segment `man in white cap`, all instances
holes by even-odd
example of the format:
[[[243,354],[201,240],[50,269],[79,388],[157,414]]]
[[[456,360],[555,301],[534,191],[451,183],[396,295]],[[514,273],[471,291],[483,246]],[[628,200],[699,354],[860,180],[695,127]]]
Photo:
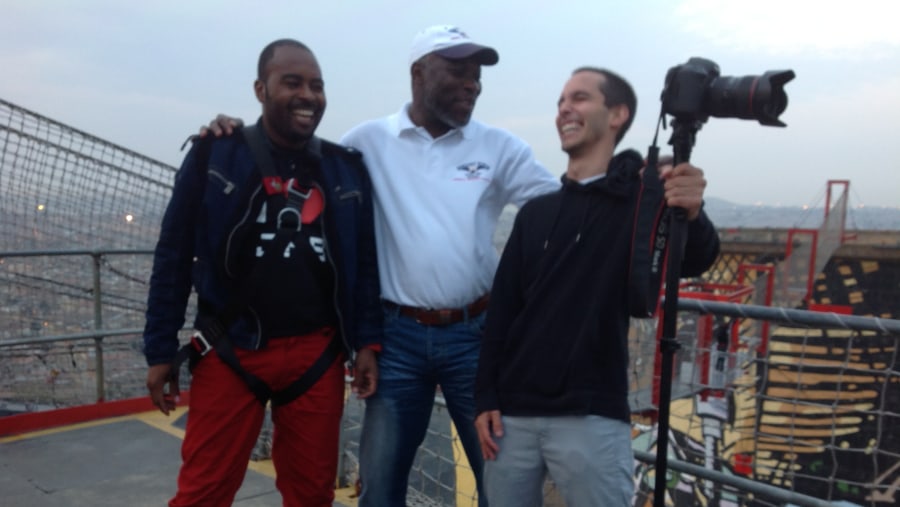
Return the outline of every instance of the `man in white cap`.
[[[393,115],[360,124],[345,135],[340,142],[361,151],[371,174],[375,196],[376,241],[385,313],[385,338],[378,359],[380,374],[377,392],[367,400],[360,452],[361,507],[405,506],[408,475],[417,449],[425,437],[437,389],[439,385],[482,494],[482,458],[475,429],[474,382],[489,291],[499,257],[492,240],[500,213],[507,204],[522,205],[532,197],[559,189],[559,181],[537,162],[528,144],[508,132],[470,119],[481,89],[481,67],[499,62],[496,49],[476,43],[458,27],[443,25],[426,28],[415,36],[409,59],[413,99]],[[479,493],[479,506],[487,505],[484,495]]]
[[[499,63],[497,50],[475,42],[458,27],[438,24],[415,35],[409,58],[413,100],[391,116],[365,122],[349,131],[340,142],[362,152],[373,184],[377,253],[385,318],[384,341],[378,352],[379,381],[376,393],[367,399],[360,446],[361,507],[405,507],[409,473],[418,447],[424,439],[439,385],[476,479],[480,507],[487,505],[482,485],[483,460],[475,427],[474,384],[489,292],[499,258],[492,239],[501,212],[508,203],[520,206],[533,197],[557,190],[561,183],[536,161],[528,144],[508,132],[470,119],[481,90],[481,67]],[[215,135],[230,134],[237,121],[222,114],[208,126]]]

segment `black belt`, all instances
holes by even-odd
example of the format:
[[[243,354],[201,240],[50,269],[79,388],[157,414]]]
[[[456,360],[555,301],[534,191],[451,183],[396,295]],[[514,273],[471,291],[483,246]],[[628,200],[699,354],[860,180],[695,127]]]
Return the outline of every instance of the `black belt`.
[[[479,316],[487,309],[489,300],[489,294],[485,294],[470,304],[462,308],[446,309],[428,309],[401,305],[388,301],[383,301],[388,308],[397,309],[399,314],[414,319],[418,323],[427,326],[445,326],[461,322],[468,318],[473,318]]]

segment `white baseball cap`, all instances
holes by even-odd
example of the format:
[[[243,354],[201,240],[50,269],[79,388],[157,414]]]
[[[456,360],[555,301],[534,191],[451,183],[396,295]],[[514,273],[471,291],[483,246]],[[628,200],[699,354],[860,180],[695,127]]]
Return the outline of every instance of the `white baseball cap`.
[[[446,58],[455,59],[461,59],[474,56],[480,65],[493,65],[499,62],[499,56],[496,50],[490,47],[474,43],[470,37],[458,27],[451,25],[436,25],[427,28],[416,35],[413,41],[409,60],[410,66],[424,56],[432,53],[436,53]]]

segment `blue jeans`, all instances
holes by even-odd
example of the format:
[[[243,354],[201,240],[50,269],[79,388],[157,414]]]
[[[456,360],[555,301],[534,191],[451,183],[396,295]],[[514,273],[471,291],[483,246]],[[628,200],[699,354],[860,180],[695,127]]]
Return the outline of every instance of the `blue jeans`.
[[[625,422],[594,415],[582,416],[532,417],[502,416],[504,435],[497,440],[499,447],[496,459],[485,463],[486,491],[492,507],[540,507],[543,503],[543,477],[548,473],[561,493],[568,507],[631,507],[634,495],[633,456],[630,425]]]
[[[397,309],[385,309],[384,347],[378,359],[379,375],[377,391],[367,402],[360,442],[360,477],[362,485],[359,507],[404,507],[410,470],[419,446],[424,440],[434,404],[436,388],[440,386],[450,414],[476,479],[480,507],[488,506],[482,488],[483,461],[474,424],[474,383],[484,323],[484,314],[449,326],[424,326],[407,317],[399,315]]]

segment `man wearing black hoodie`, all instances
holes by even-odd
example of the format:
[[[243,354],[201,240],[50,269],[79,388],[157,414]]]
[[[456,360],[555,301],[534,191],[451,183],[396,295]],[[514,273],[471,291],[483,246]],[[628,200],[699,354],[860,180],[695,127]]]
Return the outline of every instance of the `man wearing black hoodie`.
[[[631,149],[613,156],[614,150],[632,122],[637,102],[631,86],[618,75],[603,69],[586,67],[577,69],[566,84],[558,103],[557,127],[563,149],[570,157],[561,190],[531,200],[520,209],[494,280],[476,381],[476,425],[484,458],[486,495],[492,507],[541,505],[543,471],[548,471],[570,507],[588,506],[631,505],[633,491],[630,410],[628,404],[628,279],[632,227],[640,186],[641,155]],[[661,168],[667,206],[685,208],[688,220],[688,236],[681,271],[685,277],[697,276],[707,269],[718,255],[719,243],[714,227],[701,208],[706,181],[701,170],[685,163]]]

